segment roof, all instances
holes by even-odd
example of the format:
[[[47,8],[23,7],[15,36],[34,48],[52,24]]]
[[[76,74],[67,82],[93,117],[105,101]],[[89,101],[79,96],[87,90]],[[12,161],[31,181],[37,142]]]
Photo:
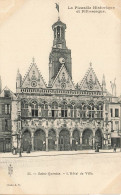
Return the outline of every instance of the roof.
[[[59,20],[52,25],[52,29],[56,26],[63,26],[66,30],[66,24],[62,22]]]

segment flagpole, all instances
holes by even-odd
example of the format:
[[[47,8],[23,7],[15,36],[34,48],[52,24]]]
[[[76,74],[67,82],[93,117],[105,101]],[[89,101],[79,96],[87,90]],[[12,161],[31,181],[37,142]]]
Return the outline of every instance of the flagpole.
[[[58,20],[60,20],[60,13],[59,10],[60,12],[60,7],[59,7],[58,16]],[[58,1],[58,6],[59,6],[59,2]]]

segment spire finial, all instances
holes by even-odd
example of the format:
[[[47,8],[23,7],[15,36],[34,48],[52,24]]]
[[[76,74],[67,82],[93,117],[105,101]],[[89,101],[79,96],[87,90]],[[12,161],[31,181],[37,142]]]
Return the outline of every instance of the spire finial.
[[[33,56],[32,61],[33,65],[35,62],[35,58]]]
[[[92,62],[90,62],[90,67],[92,67]]]

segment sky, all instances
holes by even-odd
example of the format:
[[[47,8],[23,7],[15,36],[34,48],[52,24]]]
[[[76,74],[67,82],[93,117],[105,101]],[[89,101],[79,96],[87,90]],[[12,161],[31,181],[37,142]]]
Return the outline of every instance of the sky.
[[[60,18],[62,22],[66,23],[67,27],[66,32],[66,39],[67,47],[71,49],[72,55],[72,72],[73,80],[75,84],[83,78],[89,67],[90,61],[92,64],[92,66],[101,84],[102,82],[102,77],[104,73],[106,80],[106,85],[109,92],[111,92],[110,81],[112,81],[116,78],[117,91],[117,95],[121,95],[121,89],[120,85],[121,81],[121,64],[120,66],[121,59],[120,24],[120,20],[111,10],[106,12],[105,14],[90,13],[86,14],[78,13],[77,14],[75,9],[69,9],[69,7],[80,6],[105,6],[101,0],[73,0],[63,0],[59,1],[60,11]],[[2,83],[3,88],[7,85],[14,93],[16,90],[16,77],[18,67],[23,78],[26,73],[32,61],[32,58],[35,57],[35,61],[46,83],[48,83],[49,75],[49,70],[48,66],[49,60],[49,54],[51,50],[53,42],[53,34],[52,27],[53,23],[57,21],[58,17],[58,13],[55,7],[56,0],[48,0],[44,1],[40,0],[28,0],[25,4],[7,19],[0,27],[0,72]]]

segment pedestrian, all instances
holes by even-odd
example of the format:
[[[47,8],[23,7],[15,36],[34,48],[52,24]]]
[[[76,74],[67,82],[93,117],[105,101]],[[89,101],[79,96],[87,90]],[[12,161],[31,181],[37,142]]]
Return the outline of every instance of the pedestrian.
[[[114,152],[116,152],[116,144],[114,144]]]

